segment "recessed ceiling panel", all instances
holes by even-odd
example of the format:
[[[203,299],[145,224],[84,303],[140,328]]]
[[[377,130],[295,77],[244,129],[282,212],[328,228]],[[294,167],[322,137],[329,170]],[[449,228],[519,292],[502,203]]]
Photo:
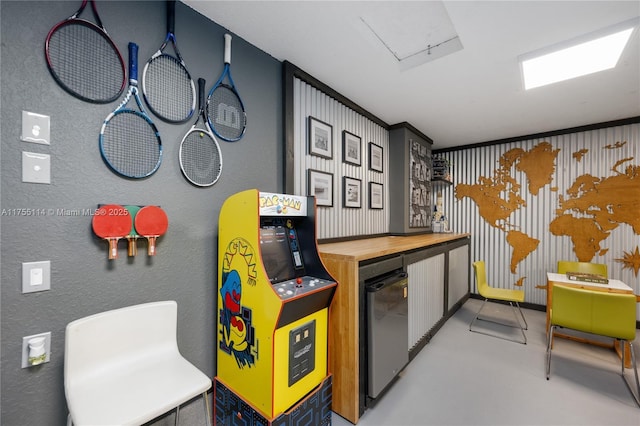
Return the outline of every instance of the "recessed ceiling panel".
[[[374,34],[376,39],[383,45],[404,68],[416,66],[462,49],[462,45],[443,3],[439,1],[415,2],[413,7],[406,8],[394,7],[392,2],[385,7],[377,7],[361,16],[361,22]]]

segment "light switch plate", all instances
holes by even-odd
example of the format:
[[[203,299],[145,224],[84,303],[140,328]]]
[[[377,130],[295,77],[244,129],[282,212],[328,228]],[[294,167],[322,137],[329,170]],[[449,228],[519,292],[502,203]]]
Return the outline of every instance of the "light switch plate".
[[[22,152],[22,182],[46,184],[50,184],[50,172],[51,168],[50,163],[50,155],[46,154],[27,152]]]
[[[50,282],[50,261],[39,261],[37,262],[26,262],[22,263],[22,293],[29,293],[50,290],[51,283]]]
[[[45,115],[38,114],[26,111],[22,111],[22,127],[21,140],[27,142],[49,145],[50,143],[50,117]]]

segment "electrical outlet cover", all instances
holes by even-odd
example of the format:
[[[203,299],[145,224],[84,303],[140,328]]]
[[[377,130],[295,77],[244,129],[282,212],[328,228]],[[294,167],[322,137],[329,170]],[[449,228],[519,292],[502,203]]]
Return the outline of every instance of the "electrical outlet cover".
[[[51,332],[47,332],[39,334],[28,336],[23,337],[22,348],[22,368],[33,367],[29,363],[28,359],[29,357],[29,340],[38,337],[45,337],[45,349],[46,355],[44,363],[50,362],[51,344]]]
[[[51,169],[50,160],[50,155],[30,152],[22,152],[22,181],[31,183],[50,184],[50,173]]]

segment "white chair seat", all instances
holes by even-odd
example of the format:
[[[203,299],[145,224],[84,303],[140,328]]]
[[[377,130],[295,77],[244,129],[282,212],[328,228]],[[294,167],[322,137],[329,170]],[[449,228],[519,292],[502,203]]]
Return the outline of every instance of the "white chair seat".
[[[206,391],[212,387],[212,380],[179,354],[176,341],[176,331],[177,307],[174,302],[159,302],[110,311],[75,321],[67,326],[67,337],[65,359],[65,391],[71,419],[74,425],[140,425],[168,412],[199,395],[206,397]]]

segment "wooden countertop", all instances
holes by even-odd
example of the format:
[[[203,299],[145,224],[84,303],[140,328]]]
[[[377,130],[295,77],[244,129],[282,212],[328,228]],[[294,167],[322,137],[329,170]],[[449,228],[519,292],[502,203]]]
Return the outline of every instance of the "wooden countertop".
[[[393,254],[403,252],[424,248],[435,245],[468,237],[471,234],[465,233],[433,233],[431,234],[426,234],[402,236],[387,236],[346,241],[333,243],[319,244],[318,247],[320,254],[324,257],[329,256],[338,256],[343,259],[349,259],[353,261],[362,261]]]

